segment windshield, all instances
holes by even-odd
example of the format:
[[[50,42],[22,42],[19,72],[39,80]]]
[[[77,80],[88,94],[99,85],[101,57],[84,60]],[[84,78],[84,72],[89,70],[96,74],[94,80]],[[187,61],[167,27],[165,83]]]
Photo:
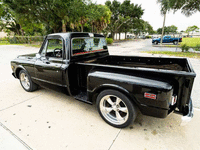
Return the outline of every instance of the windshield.
[[[72,53],[73,57],[75,55],[80,55],[88,53],[93,53],[95,52],[107,50],[107,46],[105,38],[76,38],[72,39]]]

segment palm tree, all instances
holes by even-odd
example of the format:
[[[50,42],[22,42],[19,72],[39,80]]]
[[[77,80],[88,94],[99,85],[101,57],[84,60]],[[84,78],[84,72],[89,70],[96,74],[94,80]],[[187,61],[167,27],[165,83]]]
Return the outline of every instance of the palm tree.
[[[166,13],[171,10],[169,9],[171,8],[170,5],[170,0],[157,0],[157,3],[159,3],[161,7],[161,14],[164,15],[163,25],[162,30],[161,40],[161,44],[162,46],[163,39],[164,29],[166,17]]]

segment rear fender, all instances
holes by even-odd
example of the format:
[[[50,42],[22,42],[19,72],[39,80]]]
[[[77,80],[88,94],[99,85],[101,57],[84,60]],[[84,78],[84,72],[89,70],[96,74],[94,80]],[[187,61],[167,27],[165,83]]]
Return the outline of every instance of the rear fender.
[[[149,106],[166,109],[168,109],[169,103],[171,99],[170,95],[172,95],[172,87],[170,84],[163,81],[141,77],[135,76],[134,75],[122,74],[123,70],[118,69],[119,72],[112,72],[104,70],[94,70],[88,74],[87,85],[88,101],[93,102],[101,91],[108,89],[111,89],[116,90],[122,93],[127,96],[130,100],[138,106],[144,105]],[[158,96],[157,100],[151,100],[144,97],[145,92],[156,94]]]

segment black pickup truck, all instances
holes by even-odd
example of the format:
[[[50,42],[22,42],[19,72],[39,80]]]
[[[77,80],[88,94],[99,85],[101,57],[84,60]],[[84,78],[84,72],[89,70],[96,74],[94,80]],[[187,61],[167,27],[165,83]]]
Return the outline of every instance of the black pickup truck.
[[[172,111],[183,115],[182,119],[186,122],[192,118],[193,114],[193,107],[191,97],[191,93],[193,85],[194,79],[196,75],[188,59],[184,58],[168,58],[148,57],[126,56],[119,56],[109,55],[105,37],[99,34],[87,33],[57,33],[46,36],[38,54],[32,54],[22,55],[11,61],[11,65],[14,77],[19,79],[22,86],[28,92],[34,91],[39,86],[55,89],[60,89],[76,99],[91,104],[96,103],[99,114],[107,123],[115,127],[121,128],[126,127],[133,121],[135,120],[138,111],[145,115],[163,118],[167,117]]]

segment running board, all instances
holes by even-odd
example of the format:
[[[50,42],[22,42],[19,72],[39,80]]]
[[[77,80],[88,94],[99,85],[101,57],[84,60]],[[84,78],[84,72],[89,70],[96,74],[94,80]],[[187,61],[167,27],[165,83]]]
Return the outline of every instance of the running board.
[[[83,92],[81,91],[80,93],[74,96],[74,98],[78,100],[92,105],[92,104],[93,103],[88,101],[87,92]]]

